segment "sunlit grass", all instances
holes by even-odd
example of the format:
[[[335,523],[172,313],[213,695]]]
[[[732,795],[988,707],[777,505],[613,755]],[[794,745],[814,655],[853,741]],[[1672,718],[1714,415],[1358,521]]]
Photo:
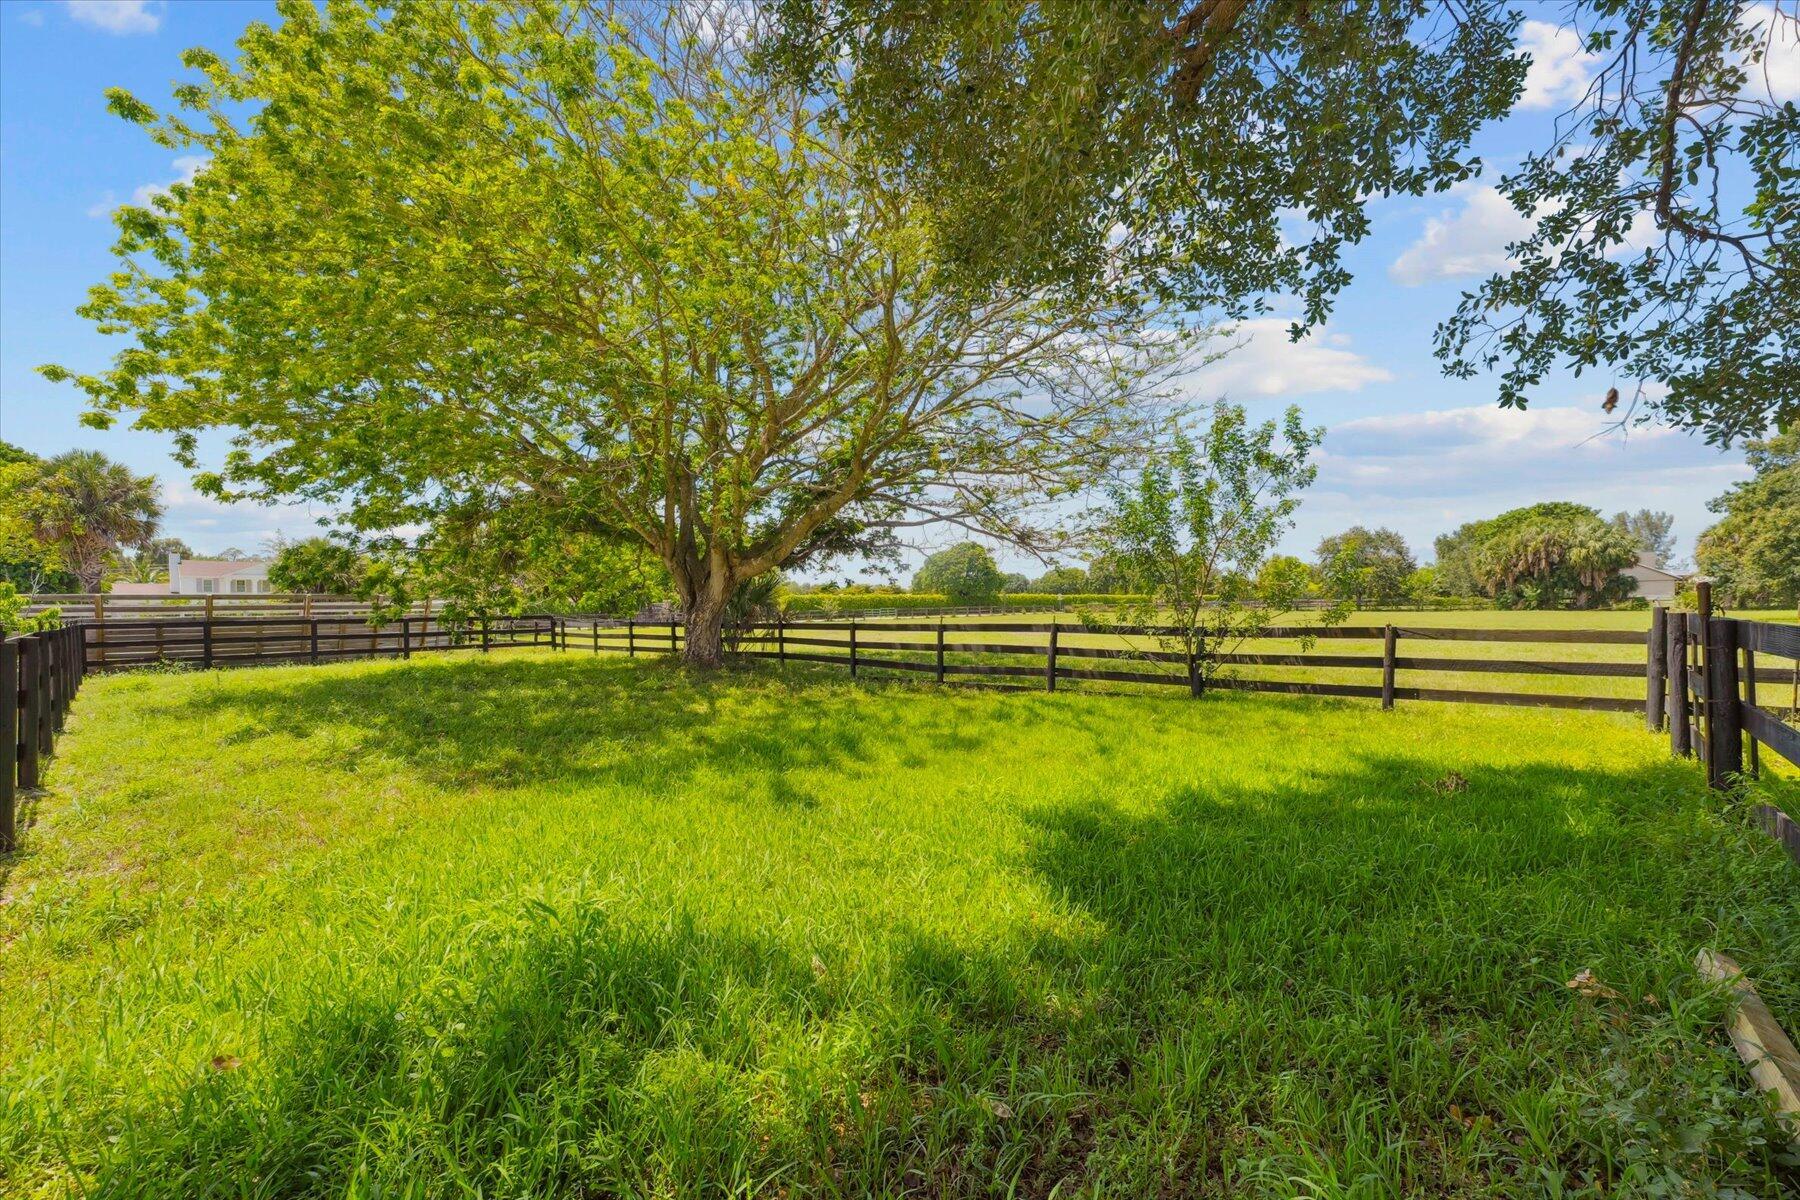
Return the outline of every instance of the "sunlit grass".
[[[324,667],[102,677],[85,685],[0,905],[0,1193],[123,1196],[1489,1195],[1632,1188],[1654,1168],[1775,1197],[1796,1178],[1758,1138],[1773,1130],[1720,1037],[1718,1004],[1694,981],[1693,950],[1712,944],[1741,960],[1790,1030],[1800,1016],[1800,935],[1792,864],[1632,717],[1228,695],[1205,699],[956,692],[850,683],[830,668],[692,678],[660,661],[517,652]],[[1564,986],[1585,967],[1628,999],[1593,1003]]]

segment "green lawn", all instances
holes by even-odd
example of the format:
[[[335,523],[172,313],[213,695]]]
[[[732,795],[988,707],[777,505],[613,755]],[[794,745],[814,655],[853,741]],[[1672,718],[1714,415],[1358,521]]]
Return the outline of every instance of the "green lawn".
[[[1721,1004],[1695,981],[1693,951],[1710,944],[1738,956],[1789,1030],[1800,1028],[1800,877],[1781,851],[1630,716],[1236,695],[1209,697],[1004,694],[848,683],[837,670],[738,672],[699,682],[661,661],[517,651],[335,666],[98,677],[85,684],[0,902],[0,1194],[122,1197],[1297,1196],[1644,1194],[1659,1182],[1792,1195],[1800,1175],[1721,1035]],[[1586,968],[1622,998],[1583,998],[1564,983]],[[1763,792],[1799,812],[1791,783]]]

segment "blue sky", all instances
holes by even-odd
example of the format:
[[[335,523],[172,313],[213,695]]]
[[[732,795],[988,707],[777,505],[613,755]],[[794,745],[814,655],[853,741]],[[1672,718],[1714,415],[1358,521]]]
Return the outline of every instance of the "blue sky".
[[[1327,327],[1298,347],[1286,342],[1283,319],[1254,322],[1240,330],[1243,348],[1189,380],[1196,398],[1225,395],[1261,415],[1293,402],[1329,431],[1320,475],[1284,548],[1305,555],[1321,536],[1357,522],[1392,526],[1428,559],[1432,537],[1468,520],[1541,499],[1575,500],[1610,511],[1648,507],[1673,512],[1682,555],[1709,520],[1704,503],[1747,474],[1740,452],[1721,452],[1686,434],[1650,427],[1611,435],[1598,405],[1612,379],[1553,377],[1526,413],[1498,409],[1493,379],[1443,379],[1431,352],[1431,331],[1475,280],[1501,263],[1519,220],[1488,186],[1476,183],[1442,196],[1377,202],[1372,236],[1347,257],[1357,277]],[[99,449],[163,480],[167,530],[204,553],[232,546],[255,551],[276,532],[304,536],[323,513],[317,509],[219,505],[196,494],[159,434],[82,428],[76,389],[43,381],[33,369],[45,361],[91,370],[104,364],[112,348],[74,313],[88,286],[111,270],[111,207],[181,177],[197,165],[151,143],[141,131],[105,113],[103,89],[120,85],[158,106],[183,74],[177,55],[192,44],[227,52],[247,22],[276,19],[263,0],[94,0],[88,3],[12,0],[0,5],[0,437],[45,455],[76,446]],[[1553,23],[1563,9],[1546,3],[1524,30],[1536,60],[1521,109],[1481,135],[1476,150],[1500,169],[1546,141],[1552,118],[1575,97],[1590,68],[1572,34]],[[1778,88],[1793,88],[1795,55],[1773,65]]]

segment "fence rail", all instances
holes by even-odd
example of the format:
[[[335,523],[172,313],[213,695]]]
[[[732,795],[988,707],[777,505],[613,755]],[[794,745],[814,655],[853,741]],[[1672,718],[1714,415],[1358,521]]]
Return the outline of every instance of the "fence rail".
[[[62,730],[65,716],[85,672],[79,629],[63,628],[5,639],[0,644],[0,853],[10,852],[17,847],[17,806],[19,791],[38,787],[44,760],[52,753],[55,737]]]
[[[1700,754],[1715,785],[1759,770],[1761,749],[1800,765],[1800,731],[1758,701],[1757,684],[1790,682],[1795,671],[1758,665],[1758,655],[1800,661],[1800,628],[1712,616],[1704,598],[1701,613],[1654,611],[1648,635],[1618,630],[1504,630],[1399,626],[1273,627],[1251,641],[1368,641],[1379,652],[1243,647],[1197,660],[1170,645],[1173,627],[1093,626],[1041,621],[999,621],[965,625],[939,621],[779,620],[741,632],[736,651],[745,657],[842,667],[855,677],[874,672],[1002,688],[1056,690],[1061,683],[1228,690],[1372,699],[1388,709],[1401,702],[1447,702],[1643,713],[1651,730],[1667,728],[1676,754]],[[76,620],[62,629],[6,640],[0,661],[0,851],[13,847],[17,792],[34,787],[74,693],[87,673],[170,663],[216,668],[532,646],[629,654],[676,654],[686,645],[683,622],[539,614],[456,623],[422,613],[379,625],[349,614],[224,615],[170,619]],[[1400,676],[1446,672],[1604,680],[1644,676],[1643,698],[1422,686]],[[1525,650],[1519,657],[1485,658],[1445,654],[1457,642],[1645,647],[1643,661],[1566,661]],[[1349,673],[1349,678],[1262,678],[1214,674],[1213,667]],[[1414,643],[1437,643],[1428,654],[1405,652]]]
[[[859,624],[858,620],[785,620],[754,626],[741,635],[738,652],[746,657],[847,667],[853,677],[869,670],[932,675],[939,683],[958,676],[1041,680],[1046,691],[1063,680],[1183,687],[1195,695],[1206,688],[1377,699],[1387,708],[1399,701],[1450,702],[1641,713],[1649,701],[1616,696],[1513,692],[1397,685],[1399,671],[1638,678],[1647,670],[1642,662],[1584,663],[1537,659],[1490,659],[1400,655],[1398,646],[1408,640],[1645,646],[1647,634],[1616,630],[1496,630],[1376,626],[1346,627],[1282,626],[1260,630],[1255,640],[1358,640],[1382,643],[1381,654],[1225,652],[1208,654],[1209,662],[1222,665],[1367,671],[1373,676],[1368,683],[1211,676],[1182,652],[1158,647],[1180,631],[1168,626],[1084,626],[1047,622],[990,622],[961,626],[939,621],[885,621]],[[596,652],[667,653],[678,646],[678,623],[563,617],[565,647]],[[1143,639],[1153,646],[1069,645],[1062,638],[1093,635]],[[1065,664],[1065,660],[1109,660],[1135,669]],[[932,634],[932,641],[896,640],[892,634]],[[969,658],[1007,658],[1006,662],[965,661]]]
[[[1800,627],[1715,616],[1708,582],[1698,584],[1698,612],[1655,614],[1650,640],[1650,709],[1653,729],[1658,698],[1662,698],[1661,723],[1667,726],[1675,754],[1700,754],[1713,787],[1728,787],[1739,777],[1761,775],[1761,752],[1766,748],[1791,764],[1800,765],[1800,731],[1776,710],[1759,704],[1759,683],[1793,683],[1800,691]],[[1795,664],[1787,669],[1759,666],[1758,655],[1786,658]]]

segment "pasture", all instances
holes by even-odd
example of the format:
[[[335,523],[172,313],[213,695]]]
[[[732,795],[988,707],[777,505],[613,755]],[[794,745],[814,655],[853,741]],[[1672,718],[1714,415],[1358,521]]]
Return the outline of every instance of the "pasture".
[[[1800,1021],[1800,942],[1792,863],[1633,716],[1228,694],[1186,698],[920,690],[819,670],[749,668],[702,680],[658,660],[519,651],[321,666],[98,676],[84,684],[0,903],[0,1191],[16,1196],[1178,1196],[1614,1195],[1678,1183],[1776,1197],[1800,1177],[1720,1034],[1721,1000],[1697,982],[1691,957],[1704,944],[1737,956],[1790,1030]],[[1773,779],[1758,795],[1797,810],[1792,783]]]

